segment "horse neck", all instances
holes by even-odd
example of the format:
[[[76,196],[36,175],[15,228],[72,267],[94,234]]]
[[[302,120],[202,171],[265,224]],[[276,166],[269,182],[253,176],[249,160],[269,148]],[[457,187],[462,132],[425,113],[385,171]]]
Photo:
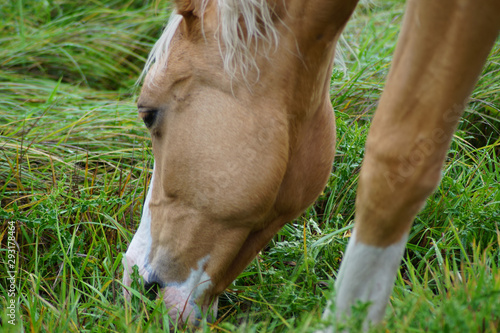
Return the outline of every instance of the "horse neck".
[[[328,104],[329,97],[330,78],[332,69],[336,43],[357,2],[356,0],[318,1],[293,0],[283,1],[270,0],[274,6],[274,11],[278,17],[277,21],[280,37],[277,52],[268,59],[260,62],[262,66],[259,75],[269,78],[260,81],[268,83],[260,87],[267,92],[272,89],[283,92],[281,98],[290,105],[286,108],[292,115],[299,118],[309,117],[318,109]]]

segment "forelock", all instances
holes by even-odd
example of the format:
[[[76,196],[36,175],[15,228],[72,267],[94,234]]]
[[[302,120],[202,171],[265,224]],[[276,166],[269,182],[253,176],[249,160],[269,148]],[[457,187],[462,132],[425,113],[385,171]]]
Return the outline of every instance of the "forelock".
[[[203,0],[201,8],[202,21],[207,7],[210,1],[217,1],[217,30],[214,37],[218,40],[220,53],[223,61],[225,71],[233,81],[236,77],[236,73],[240,72],[244,80],[250,70],[258,70],[256,59],[257,54],[269,55],[272,50],[276,48],[279,40],[279,35],[273,19],[273,9],[268,6],[267,0]],[[150,74],[153,79],[157,72],[166,70],[172,39],[184,16],[178,14],[174,11],[171,15],[162,34],[151,50],[143,70],[137,82],[138,85],[150,69],[155,71]]]

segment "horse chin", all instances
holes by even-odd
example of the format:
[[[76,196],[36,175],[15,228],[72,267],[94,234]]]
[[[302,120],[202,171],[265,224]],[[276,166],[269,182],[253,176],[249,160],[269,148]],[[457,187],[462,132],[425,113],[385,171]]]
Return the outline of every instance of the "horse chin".
[[[173,323],[179,327],[186,325],[189,327],[199,327],[203,319],[210,323],[214,322],[217,316],[218,302],[218,297],[214,297],[211,302],[202,302],[200,305],[198,302],[194,302],[191,298],[186,299],[183,291],[173,287],[167,287],[162,289],[163,295],[163,299],[168,310],[168,315]]]
[[[140,257],[134,256],[132,252],[127,252],[123,260],[124,271],[123,280],[123,290],[124,296],[127,302],[131,300],[131,295],[128,289],[132,284],[132,278],[133,266],[137,267],[138,273],[142,277],[147,290],[154,285],[162,289],[158,289],[168,311],[168,315],[171,321],[175,326],[180,327],[187,325],[189,327],[198,327],[204,318],[208,322],[214,322],[217,316],[218,302],[218,296],[211,296],[209,292],[212,282],[210,278],[203,269],[204,265],[208,260],[208,256],[200,260],[197,267],[192,269],[187,279],[182,282],[174,282],[164,283],[155,273],[150,265]]]

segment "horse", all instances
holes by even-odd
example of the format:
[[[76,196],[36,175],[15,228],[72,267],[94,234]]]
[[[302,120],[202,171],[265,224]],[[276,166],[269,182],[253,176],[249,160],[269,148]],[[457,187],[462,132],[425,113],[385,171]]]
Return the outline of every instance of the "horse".
[[[336,141],[333,109],[329,98],[330,80],[337,41],[357,4],[357,0],[174,0],[175,12],[148,58],[143,74],[144,82],[137,103],[139,116],[150,131],[155,162],[139,226],[124,256],[124,293],[128,300],[132,269],[135,265],[145,284],[159,286],[170,317],[180,324],[199,325],[202,315],[213,321],[217,312],[218,295],[231,283],[285,224],[300,215],[321,193],[331,173]],[[409,0],[390,71],[370,128],[357,191],[355,224],[336,280],[335,315],[326,309],[323,316],[332,323],[350,315],[352,305],[359,301],[370,303],[364,324],[381,322],[388,302],[413,220],[440,180],[442,166],[456,126],[500,28],[500,3],[496,0]]]

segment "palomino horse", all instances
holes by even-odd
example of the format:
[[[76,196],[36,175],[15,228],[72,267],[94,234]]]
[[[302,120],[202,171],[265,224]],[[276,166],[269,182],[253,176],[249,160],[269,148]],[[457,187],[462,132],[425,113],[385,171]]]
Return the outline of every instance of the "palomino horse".
[[[132,266],[136,265],[145,282],[158,284],[171,318],[195,325],[209,308],[216,314],[218,296],[238,275],[284,224],[299,216],[320,194],[331,172],[335,145],[334,115],[329,97],[330,79],[336,43],[358,0],[175,0],[176,13],[155,47],[147,64],[145,80],[138,102],[138,111],[151,133],[155,164],[139,227],[124,257],[124,286],[130,285]],[[336,283],[336,316],[349,315],[351,305],[358,300],[371,303],[365,322],[380,322],[385,310],[413,219],[439,181],[442,167],[450,141],[466,102],[498,33],[500,25],[500,2],[496,0],[410,0],[390,73],[370,130],[357,194],[355,226]]]

